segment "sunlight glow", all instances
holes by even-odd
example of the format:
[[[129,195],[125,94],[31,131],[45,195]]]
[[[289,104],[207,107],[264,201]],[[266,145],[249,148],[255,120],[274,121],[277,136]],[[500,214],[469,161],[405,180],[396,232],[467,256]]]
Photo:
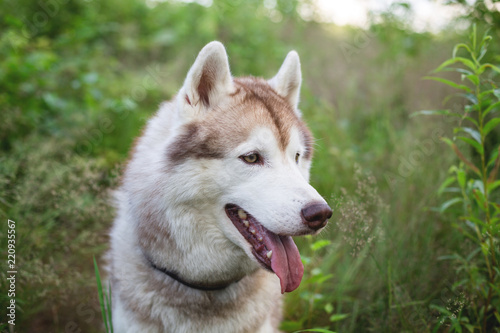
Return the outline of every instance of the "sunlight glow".
[[[368,15],[370,11],[377,12],[388,9],[390,5],[400,1],[390,0],[352,0],[348,1],[340,0],[313,0],[317,10],[314,19],[323,22],[334,23],[338,25],[351,25],[363,27],[368,27]],[[460,13],[456,7],[443,5],[445,2],[420,0],[407,0],[413,11],[413,26],[416,30],[421,31],[425,30],[432,31],[437,31],[441,29]],[[300,14],[306,19],[312,19],[311,14],[311,8],[301,8]]]

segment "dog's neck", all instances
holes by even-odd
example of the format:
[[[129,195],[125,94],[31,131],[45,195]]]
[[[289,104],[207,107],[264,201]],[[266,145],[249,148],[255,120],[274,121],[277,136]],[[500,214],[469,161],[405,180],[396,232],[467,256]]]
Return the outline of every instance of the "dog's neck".
[[[180,277],[179,274],[174,271],[169,270],[163,267],[157,266],[146,254],[144,256],[151,267],[155,270],[164,274],[168,276],[179,283],[187,287],[198,290],[203,291],[219,291],[223,290],[227,288],[231,285],[240,281],[242,279],[240,278],[232,281],[228,281],[212,283],[188,281]]]

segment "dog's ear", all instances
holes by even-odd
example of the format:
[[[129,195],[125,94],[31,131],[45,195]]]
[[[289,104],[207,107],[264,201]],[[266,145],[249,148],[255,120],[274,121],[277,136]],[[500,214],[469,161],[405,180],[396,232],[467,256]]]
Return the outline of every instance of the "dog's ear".
[[[302,79],[300,61],[299,57],[296,51],[290,51],[284,61],[276,76],[269,80],[269,84],[275,89],[277,93],[286,98],[299,115],[300,113],[297,108],[299,100],[300,88]]]
[[[188,117],[191,115],[200,115],[200,111],[203,111],[218,104],[222,96],[232,92],[234,88],[229,66],[227,54],[223,45],[217,41],[213,41],[206,45],[200,52],[188,73],[179,95],[184,105],[184,110],[188,111]]]

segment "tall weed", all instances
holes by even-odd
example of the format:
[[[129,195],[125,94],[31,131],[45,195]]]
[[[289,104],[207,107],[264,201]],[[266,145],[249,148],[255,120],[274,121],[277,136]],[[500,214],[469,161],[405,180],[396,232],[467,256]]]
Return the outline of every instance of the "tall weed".
[[[457,44],[454,49],[452,57],[439,66],[433,73],[447,71],[458,72],[461,76],[461,81],[457,82],[434,76],[425,78],[441,82],[460,91],[458,95],[468,102],[460,112],[453,110],[420,111],[419,114],[434,115],[438,114],[448,117],[456,117],[460,120],[459,124],[454,130],[454,137],[442,139],[458,157],[458,163],[449,168],[450,176],[443,182],[438,191],[439,195],[448,197],[437,210],[452,216],[454,226],[466,238],[464,250],[440,258],[453,261],[459,280],[453,286],[454,291],[463,295],[460,304],[445,306],[430,305],[432,309],[437,310],[441,315],[434,331],[447,327],[447,332],[462,332],[462,327],[471,332],[500,332],[500,270],[499,266],[500,206],[498,202],[500,182],[497,178],[500,165],[499,144],[489,138],[500,123],[500,117],[497,113],[500,109],[500,90],[493,80],[500,72],[500,67],[482,61],[487,51],[491,37],[485,33],[480,39],[474,26],[470,35],[469,42]]]

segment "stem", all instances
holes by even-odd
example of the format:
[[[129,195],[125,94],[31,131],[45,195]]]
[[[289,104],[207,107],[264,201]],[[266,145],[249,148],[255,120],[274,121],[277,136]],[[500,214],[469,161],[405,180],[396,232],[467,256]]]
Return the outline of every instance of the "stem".
[[[478,121],[482,147],[481,160],[481,176],[483,184],[486,209],[485,212],[486,223],[488,227],[487,233],[488,231],[487,239],[483,242],[486,243],[489,241],[489,253],[484,254],[488,270],[489,280],[490,284],[494,284],[496,272],[491,267],[496,267],[496,262],[493,238],[491,231],[491,224],[490,209],[488,185],[488,179],[485,154],[485,137],[483,129],[484,122],[483,115],[480,84],[476,85],[476,94],[478,101]],[[488,289],[488,294],[485,305],[483,319],[482,331],[486,333],[487,325],[488,310],[492,296],[492,288],[487,285]],[[489,257],[491,254],[491,264]],[[481,240],[481,245],[482,247],[483,240]],[[479,77],[478,73],[475,74]]]

